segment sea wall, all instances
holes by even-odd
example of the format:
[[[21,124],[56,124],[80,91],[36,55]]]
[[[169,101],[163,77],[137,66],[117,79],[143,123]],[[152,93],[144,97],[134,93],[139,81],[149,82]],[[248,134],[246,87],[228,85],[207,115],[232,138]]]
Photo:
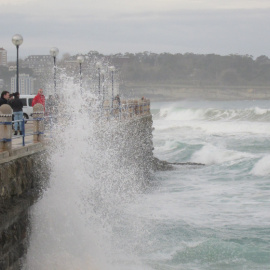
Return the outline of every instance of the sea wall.
[[[9,156],[7,153],[0,158],[0,270],[17,270],[21,269],[23,256],[26,252],[30,228],[29,215],[30,206],[37,200],[48,180],[49,171],[47,164],[46,152],[42,144],[34,144],[16,152],[18,154]]]

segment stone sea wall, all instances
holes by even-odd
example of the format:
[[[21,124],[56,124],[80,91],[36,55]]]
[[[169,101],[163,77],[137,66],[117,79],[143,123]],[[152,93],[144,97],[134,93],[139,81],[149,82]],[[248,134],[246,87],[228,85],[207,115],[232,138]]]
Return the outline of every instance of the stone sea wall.
[[[23,154],[19,154],[15,156],[0,159],[0,270],[17,270],[21,269],[21,260],[26,251],[29,234],[29,207],[37,200],[40,195],[42,190],[47,183],[49,171],[47,165],[46,153],[43,147],[35,145],[34,148],[37,150],[27,151]]]

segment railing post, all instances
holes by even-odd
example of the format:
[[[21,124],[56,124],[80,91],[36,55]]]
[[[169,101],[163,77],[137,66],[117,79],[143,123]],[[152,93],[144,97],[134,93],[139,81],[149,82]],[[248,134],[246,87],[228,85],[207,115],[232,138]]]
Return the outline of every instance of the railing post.
[[[103,113],[107,120],[110,118],[110,102],[107,100],[106,99],[103,103],[103,111],[104,111]]]
[[[138,100],[134,100],[134,113],[135,115],[139,115],[139,109]]]
[[[114,113],[114,118],[118,118],[119,116],[119,112],[118,101],[116,100],[114,100],[113,105],[114,112],[113,115]]]
[[[121,105],[121,110],[122,116],[125,120],[126,116],[127,108],[126,107],[127,103],[126,100],[123,100],[121,103],[122,107]]]
[[[139,100],[138,102],[139,106],[139,115],[142,115],[143,113],[143,103],[144,101],[143,100]]]
[[[5,105],[0,106],[0,152],[6,151],[10,151],[12,147],[12,108],[7,104],[3,104]]]
[[[44,140],[44,108],[42,104],[41,104],[38,103],[33,106],[33,141],[34,143],[39,142],[43,142]]]
[[[25,121],[23,117],[22,124],[22,145],[25,146]]]
[[[133,108],[132,107],[133,101],[132,100],[128,100],[127,103],[128,117],[129,118],[133,117],[132,116],[132,112]]]

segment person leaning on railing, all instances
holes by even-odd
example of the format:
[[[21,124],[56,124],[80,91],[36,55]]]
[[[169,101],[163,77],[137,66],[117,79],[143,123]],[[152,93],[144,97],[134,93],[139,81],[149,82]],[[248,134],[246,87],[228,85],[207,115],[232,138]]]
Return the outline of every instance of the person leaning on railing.
[[[23,104],[20,98],[19,99],[20,95],[19,92],[16,92],[13,94],[14,98],[15,99],[11,99],[8,103],[11,107],[13,109],[14,121],[21,121],[19,122],[15,122],[14,125],[14,131],[15,129],[14,135],[17,135],[18,128],[18,124],[19,124],[20,130],[20,135],[22,135],[22,130],[23,112]]]

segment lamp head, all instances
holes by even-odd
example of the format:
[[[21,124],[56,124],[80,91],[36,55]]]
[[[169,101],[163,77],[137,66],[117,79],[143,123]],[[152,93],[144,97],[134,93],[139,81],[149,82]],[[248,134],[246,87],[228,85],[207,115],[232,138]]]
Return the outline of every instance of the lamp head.
[[[50,50],[50,55],[54,57],[56,57],[58,55],[59,51],[59,49],[55,47],[52,47]]]
[[[12,43],[16,46],[20,46],[23,42],[23,37],[21,35],[17,34],[15,34],[12,38]]]
[[[84,57],[81,55],[77,57],[77,62],[80,64],[84,62]]]
[[[114,70],[115,72],[115,67],[113,66],[109,66],[109,70],[113,72]]]
[[[96,64],[96,68],[100,69],[102,65],[101,62],[97,62]]]

